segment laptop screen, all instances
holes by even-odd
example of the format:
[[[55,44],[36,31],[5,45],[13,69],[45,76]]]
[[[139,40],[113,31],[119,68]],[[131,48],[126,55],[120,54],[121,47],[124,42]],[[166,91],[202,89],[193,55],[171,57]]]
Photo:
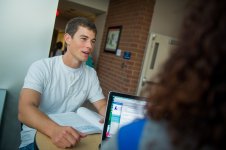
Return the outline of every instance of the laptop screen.
[[[107,108],[105,120],[104,127],[102,135],[102,140],[105,140],[109,138],[117,132],[119,128],[135,120],[135,119],[139,119],[144,117],[145,112],[146,98],[136,96],[120,93],[114,92],[110,92],[109,94]]]

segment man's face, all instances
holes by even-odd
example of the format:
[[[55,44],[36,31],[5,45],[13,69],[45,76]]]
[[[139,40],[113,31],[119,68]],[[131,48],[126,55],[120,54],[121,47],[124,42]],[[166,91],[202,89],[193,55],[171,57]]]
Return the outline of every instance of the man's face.
[[[65,40],[68,46],[67,45],[67,50],[73,57],[75,59],[80,62],[85,61],[88,59],[89,54],[91,54],[94,48],[95,40],[96,42],[95,33],[91,30],[90,30],[87,28],[80,26],[77,31],[72,38],[69,34],[65,34]]]

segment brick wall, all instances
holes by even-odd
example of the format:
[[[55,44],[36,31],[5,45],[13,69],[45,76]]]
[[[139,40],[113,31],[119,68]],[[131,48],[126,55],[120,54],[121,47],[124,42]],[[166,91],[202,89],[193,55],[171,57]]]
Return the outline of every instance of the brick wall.
[[[97,69],[98,76],[105,96],[107,96],[109,91],[118,91],[130,94],[135,94],[136,92],[142,67],[143,57],[144,59],[144,53],[148,36],[149,29],[151,22],[154,6],[155,0],[110,0],[109,5],[103,37]],[[115,54],[111,53],[104,52],[104,48],[107,34],[108,27],[117,26],[122,25],[122,30],[118,48],[122,50],[122,55],[124,51],[131,51],[131,56],[130,60],[126,60],[121,57],[116,56]]]

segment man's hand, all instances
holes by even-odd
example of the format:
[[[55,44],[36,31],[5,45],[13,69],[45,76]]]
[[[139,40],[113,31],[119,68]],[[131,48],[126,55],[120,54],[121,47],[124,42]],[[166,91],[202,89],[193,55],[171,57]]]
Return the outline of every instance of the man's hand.
[[[60,126],[58,127],[57,127],[51,135],[51,140],[57,147],[62,148],[69,148],[75,146],[81,139],[82,138],[86,137],[86,135],[77,131],[71,127],[67,126]]]

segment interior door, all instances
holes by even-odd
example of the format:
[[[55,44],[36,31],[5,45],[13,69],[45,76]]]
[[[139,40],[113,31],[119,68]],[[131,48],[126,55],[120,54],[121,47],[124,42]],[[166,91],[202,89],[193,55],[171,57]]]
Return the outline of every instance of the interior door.
[[[175,38],[159,34],[153,33],[150,36],[147,49],[141,76],[139,86],[137,91],[137,95],[145,96],[146,95],[141,95],[141,92],[147,83],[152,84],[157,82],[157,76],[156,76],[160,69],[162,65],[166,60],[168,57],[170,53],[170,49],[174,48],[177,44],[177,40]]]

